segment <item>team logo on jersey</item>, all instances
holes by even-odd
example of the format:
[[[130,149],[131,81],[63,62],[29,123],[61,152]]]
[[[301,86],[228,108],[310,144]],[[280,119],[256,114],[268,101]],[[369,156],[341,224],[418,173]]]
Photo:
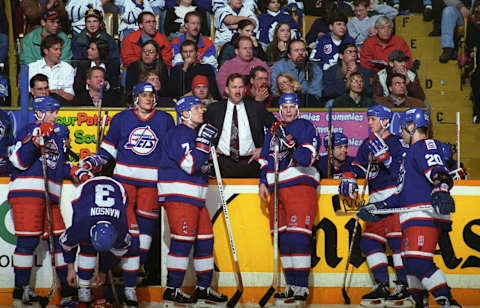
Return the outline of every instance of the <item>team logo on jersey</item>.
[[[332,52],[332,44],[326,44],[323,49],[323,52],[328,55],[329,54]]]
[[[45,146],[45,154],[46,158],[47,166],[52,169],[55,169],[59,160],[59,156],[60,156],[58,147],[54,140],[51,139],[46,141]]]
[[[144,156],[148,155],[154,151],[158,143],[158,139],[153,130],[148,126],[143,127],[138,127],[133,130],[130,134],[127,142],[123,148],[131,150],[136,154]]]
[[[375,161],[373,162],[372,162],[369,175],[368,177],[370,180],[375,179],[378,175],[380,171],[380,167],[378,163]]]
[[[427,149],[428,150],[433,150],[437,149],[437,147],[434,140],[430,139],[429,139],[425,140],[425,141]]]

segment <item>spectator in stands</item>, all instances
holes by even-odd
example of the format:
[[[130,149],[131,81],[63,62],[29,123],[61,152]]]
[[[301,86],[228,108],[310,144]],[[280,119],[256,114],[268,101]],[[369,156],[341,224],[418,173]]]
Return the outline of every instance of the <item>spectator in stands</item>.
[[[270,107],[271,101],[273,97],[270,93],[269,88],[270,87],[269,80],[269,72],[265,68],[261,66],[256,67],[252,68],[249,77],[249,85],[247,88],[246,96],[251,100],[257,103],[262,103],[266,108]]]
[[[209,83],[208,78],[202,75],[198,75],[193,78],[192,83],[192,89],[191,91],[186,93],[184,96],[194,96],[200,99],[205,106],[207,106],[212,103],[217,101],[219,100],[214,99],[212,95],[210,94],[209,89]]]
[[[346,83],[346,93],[341,96],[336,98],[333,102],[332,107],[345,108],[356,107],[363,108],[367,108],[377,104],[372,98],[364,93],[364,84],[363,75],[359,72],[352,72],[348,77]]]
[[[253,46],[253,51],[254,57],[258,58],[263,61],[267,61],[267,56],[264,51],[263,48],[256,38],[254,34],[254,23],[248,19],[244,19],[238,23],[238,27],[237,32],[233,35],[231,40],[223,45],[220,51],[218,58],[218,62],[219,68],[227,61],[235,57],[235,42],[240,36],[244,36],[248,37],[252,40]]]
[[[408,69],[412,67],[411,54],[410,50],[404,39],[396,35],[392,35],[393,31],[393,23],[387,16],[380,16],[375,23],[375,28],[377,32],[375,36],[371,36],[366,39],[363,44],[360,55],[360,62],[363,67],[377,72],[387,66],[388,56],[393,50],[399,50],[403,51],[405,55],[409,57],[407,64]]]
[[[86,74],[86,86],[82,89],[76,89],[75,93],[75,97],[73,101],[73,107],[82,106],[97,107],[101,98],[101,106],[108,107],[121,107],[121,100],[118,99],[119,95],[118,90],[105,89],[105,71],[102,67],[98,66],[93,67],[89,68]],[[103,97],[100,97],[101,87],[103,87]]]
[[[244,4],[242,0],[228,0],[228,5],[224,5],[222,1],[217,7],[215,1],[213,9],[214,13],[214,25],[216,29],[215,34],[215,40],[214,42],[216,46],[221,46],[230,41],[235,32],[238,28],[238,23],[243,20],[250,20],[253,24],[256,31],[258,27],[258,20],[255,11],[256,6],[255,2],[249,2]]]
[[[389,95],[388,87],[386,82],[389,75],[395,73],[400,73],[406,77],[406,88],[408,96],[417,98],[423,101],[425,100],[425,94],[421,86],[417,75],[412,71],[407,69],[407,61],[410,59],[400,50],[393,50],[388,57],[388,64],[387,68],[381,70],[376,74],[374,83],[373,84],[373,98],[376,99],[376,98]]]
[[[50,95],[50,91],[49,87],[48,78],[45,74],[38,73],[31,78],[29,82],[30,88],[30,94],[31,94],[33,98],[35,98],[39,96],[48,96]]]
[[[471,1],[464,1],[469,4],[466,7],[465,3],[460,0],[444,0],[446,7],[442,10],[441,27],[441,46],[443,50],[442,54],[440,55],[439,60],[442,63],[446,63],[450,60],[456,60],[457,56],[455,49],[454,38],[455,26],[460,26],[464,24],[463,17],[469,17],[471,13],[469,9]]]
[[[86,85],[86,76],[87,72],[91,67],[98,66],[102,67],[105,71],[105,85],[107,89],[118,89],[119,87],[120,63],[115,61],[110,61],[107,59],[109,54],[109,46],[106,41],[99,39],[92,39],[89,45],[87,59],[85,60],[78,61],[75,75],[74,88],[76,94],[77,90],[84,89]]]
[[[285,12],[287,1],[283,0],[267,0],[267,7],[261,10],[265,13],[258,15],[259,24],[258,39],[262,44],[269,45],[273,41],[274,37],[274,32],[275,28],[278,23],[283,23],[288,24],[291,32],[291,38],[297,39],[301,37],[300,31],[299,27],[297,23],[289,13]]]
[[[143,43],[152,39],[158,43],[159,48],[162,59],[169,69],[172,65],[172,48],[166,36],[157,31],[157,27],[155,17],[151,12],[142,12],[138,17],[138,23],[139,29],[129,34],[123,39],[121,47],[121,53],[122,63],[124,67],[128,67],[132,63],[139,60]]]
[[[305,97],[302,93],[302,87],[292,74],[288,73],[280,73],[276,79],[276,86],[270,108],[271,107],[278,107],[278,103],[279,99],[282,94],[293,93],[297,94],[300,101],[299,107],[305,106]]]
[[[303,2],[305,9],[305,14],[311,16],[320,16],[324,17],[326,13],[334,7],[342,12],[347,16],[352,16],[353,14],[352,8],[349,1],[340,0],[336,1],[326,0],[304,0]]]
[[[27,25],[25,27],[25,32],[21,29],[19,33],[27,34],[41,24],[42,17],[46,12],[51,10],[56,12],[59,17],[63,29],[68,29],[69,23],[69,19],[67,13],[65,9],[65,5],[63,0],[50,0],[46,1],[34,0],[22,0],[21,5],[23,12],[25,16]]]
[[[72,51],[74,60],[84,60],[88,59],[88,51],[90,47],[90,42],[95,39],[96,40],[100,39],[108,43],[108,52],[107,57],[108,61],[120,63],[120,55],[119,48],[114,38],[105,32],[105,26],[103,22],[103,16],[100,10],[90,9],[85,14],[85,28],[77,35],[72,39]],[[75,62],[73,66],[77,66]]]
[[[358,53],[354,43],[348,43],[340,45],[339,49],[339,62],[328,69],[324,73],[323,78],[324,100],[326,101],[342,95],[346,92],[345,82],[352,73],[359,72],[363,75],[365,95],[371,96],[372,92],[372,88],[370,80],[374,78],[374,72],[364,68],[357,63]]]
[[[305,97],[305,103],[304,107],[321,107],[322,88],[322,81],[323,73],[320,67],[315,64],[307,62],[306,47],[305,43],[301,40],[292,40],[289,45],[288,50],[288,59],[283,59],[275,63],[272,67],[272,91],[275,91],[277,78],[280,73],[286,72],[292,74],[302,87],[302,93]]]
[[[207,15],[205,11],[201,8],[197,6],[192,4],[192,0],[178,0],[178,6],[168,8],[166,12],[165,20],[164,25],[165,33],[170,41],[179,36],[187,32],[185,27],[187,20],[186,15],[191,12],[196,12],[199,19],[198,22],[198,32],[195,36],[196,38],[200,32],[207,37],[209,34],[207,19]]]
[[[316,3],[319,4],[318,12],[319,13],[311,16],[321,16],[315,20],[308,31],[306,37],[306,41],[309,45],[316,42],[318,38],[325,34],[330,32],[328,24],[329,16],[333,11],[337,10],[337,6],[333,2],[319,1]],[[313,0],[306,0],[305,4],[309,2]],[[308,12],[307,15],[311,15]],[[344,14],[348,16],[348,14]]]
[[[202,75],[208,79],[210,85],[210,92],[216,99],[220,99],[220,95],[217,86],[216,86],[215,71],[211,65],[200,63],[198,55],[198,45],[196,45],[194,41],[186,40],[180,46],[182,62],[173,67],[170,74],[170,83],[168,87],[170,96],[176,98],[183,96],[192,89],[192,81],[195,76]]]
[[[269,84],[270,82],[270,74],[271,70],[269,66],[263,61],[253,56],[253,43],[249,37],[240,36],[235,43],[235,51],[236,57],[232,59],[227,61],[220,67],[219,72],[217,76],[217,82],[219,91],[221,95],[225,96],[226,81],[229,75],[233,73],[238,73],[244,76],[249,76],[250,72],[252,68],[257,66],[261,66],[265,68],[269,74]]]
[[[290,26],[288,23],[277,23],[274,31],[273,38],[271,42],[268,46],[266,51],[268,63],[272,64],[282,59],[286,59],[288,51],[288,45],[292,39],[291,35]]]
[[[81,31],[85,29],[85,14],[91,9],[95,9],[101,11],[103,16],[103,4],[110,0],[70,0],[67,2],[66,9],[70,19],[72,23],[73,35],[74,37],[80,33]]]
[[[203,15],[196,11],[186,13],[184,21],[185,25],[181,28],[185,31],[181,35],[173,39],[171,43],[173,51],[173,55],[172,66],[183,63],[183,59],[180,51],[180,47],[183,42],[187,40],[195,42],[197,46],[199,59],[202,64],[210,64],[216,72],[218,65],[216,57],[216,49],[212,41],[206,36],[201,34],[201,23],[206,18],[204,13]]]
[[[42,55],[41,59],[29,64],[28,68],[29,74],[29,80],[38,73],[42,73],[48,77],[50,90],[60,96],[61,100],[59,101],[61,104],[68,105],[73,100],[74,96],[73,84],[75,75],[73,67],[69,64],[67,62],[61,61],[60,57],[62,52],[62,48],[63,40],[56,35],[49,35],[43,39],[40,46]]]
[[[259,177],[259,165],[257,161],[262,147],[265,135],[265,127],[270,127],[273,122],[277,121],[272,113],[268,112],[262,104],[255,103],[245,98],[245,85],[243,76],[237,73],[233,73],[227,77],[225,91],[228,99],[208,105],[206,113],[204,115],[204,121],[213,125],[219,130],[214,142],[217,147],[218,158],[222,176],[227,177],[243,178],[248,177]]]
[[[127,92],[129,92],[133,89],[134,85],[138,83],[140,79],[140,75],[147,70],[155,70],[159,72],[161,77],[161,84],[168,84],[168,71],[167,67],[160,56],[161,52],[161,48],[155,40],[148,40],[143,43],[141,47],[141,54],[139,60],[130,64],[127,69],[126,76],[126,83],[125,87]]]
[[[390,93],[389,96],[384,97],[380,97],[376,99],[377,103],[380,104],[385,105],[391,108],[409,108],[414,107],[427,108],[423,101],[413,97],[407,96],[406,83],[406,78],[404,74],[398,73],[393,73],[387,77],[387,85]]]
[[[347,26],[348,32],[350,36],[354,38],[357,46],[361,46],[367,37],[376,35],[375,21],[381,16],[384,15],[393,20],[397,16],[398,12],[396,9],[386,4],[378,4],[374,1],[368,0],[355,0],[353,3],[355,16],[348,21]],[[372,10],[378,13],[378,14],[372,16],[368,16],[368,10]]]
[[[470,18],[467,29],[466,44],[466,51],[470,56],[470,58],[475,59],[476,63],[480,63],[480,1],[476,0],[472,10],[472,15]],[[472,73],[470,77],[471,86],[472,90],[473,106],[473,123],[476,124],[480,123],[480,66],[477,65]],[[477,50],[475,54],[474,50],[475,47]]]
[[[130,33],[138,31],[139,28],[142,29],[142,25],[147,28],[154,27],[156,32],[157,27],[155,17],[153,14],[153,10],[148,0],[125,0],[123,3],[123,11],[120,25],[119,26],[118,31],[120,35],[120,40],[123,41]],[[150,13],[153,19],[148,18],[143,21],[142,14]],[[153,37],[154,34],[147,34],[148,36]]]
[[[141,75],[139,81],[149,82],[154,86],[156,93],[156,99],[157,107],[174,107],[175,105],[171,97],[167,95],[167,91],[164,84],[163,86],[161,82],[161,77],[157,70],[145,70]]]
[[[9,26],[8,21],[6,17],[4,6],[4,2],[1,2],[0,5],[0,62],[5,62],[8,54],[9,44]]]
[[[71,42],[67,35],[63,32],[61,32],[60,21],[59,16],[56,11],[52,10],[45,12],[42,16],[41,23],[41,27],[37,28],[26,35],[23,40],[20,57],[20,64],[28,64],[40,60],[42,57],[41,45],[42,39],[50,35],[58,36],[63,42],[61,58],[62,61],[70,62],[72,57]]]
[[[350,43],[355,43],[354,39],[348,35],[346,25],[348,19],[344,14],[337,10],[329,17],[329,27],[330,33],[324,35],[319,37],[310,55],[310,60],[318,64],[324,71],[337,63],[338,59],[338,49],[341,44]]]

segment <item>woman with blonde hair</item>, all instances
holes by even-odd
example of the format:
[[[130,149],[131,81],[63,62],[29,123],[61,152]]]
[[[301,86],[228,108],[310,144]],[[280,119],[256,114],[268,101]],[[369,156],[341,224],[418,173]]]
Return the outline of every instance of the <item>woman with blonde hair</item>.
[[[274,107],[278,107],[278,102],[279,98],[282,94],[291,93],[296,93],[300,100],[299,108],[304,105],[304,98],[302,94],[302,87],[292,74],[283,72],[277,76],[276,85],[274,92],[274,97],[271,106]]]

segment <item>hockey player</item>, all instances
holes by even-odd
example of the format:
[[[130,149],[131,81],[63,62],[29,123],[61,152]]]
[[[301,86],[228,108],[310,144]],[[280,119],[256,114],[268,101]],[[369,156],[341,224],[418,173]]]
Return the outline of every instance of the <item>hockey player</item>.
[[[284,291],[274,295],[275,306],[295,301],[299,305],[304,305],[309,293],[308,286],[311,258],[311,242],[312,230],[318,207],[316,186],[318,186],[320,178],[318,170],[314,165],[318,150],[318,141],[315,128],[312,123],[306,120],[297,118],[299,112],[298,107],[299,101],[297,95],[293,93],[281,95],[279,100],[280,114],[282,121],[274,124],[267,135],[260,156],[261,173],[259,191],[260,198],[265,201],[270,197],[269,209],[271,229],[273,226],[273,215],[274,197],[272,193],[275,179],[273,150],[275,142],[279,142],[280,148],[279,157],[278,194],[279,198],[278,205],[278,228],[279,232],[278,245],[287,285]]]
[[[210,147],[212,141],[218,130],[210,124],[203,124],[203,104],[199,99],[193,96],[186,96],[177,101],[175,109],[180,117],[180,124],[168,132],[162,147],[162,160],[159,166],[159,179],[158,186],[159,196],[165,199],[164,207],[167,213],[171,236],[170,249],[167,259],[167,287],[163,295],[165,302],[165,307],[171,307],[191,304],[197,302],[200,306],[212,303],[218,306],[225,306],[228,298],[210,288],[214,269],[213,252],[213,230],[208,211],[205,205],[208,183]],[[188,295],[181,290],[182,285],[189,261],[189,256],[192,245],[194,249],[193,260],[194,267],[197,274],[197,284],[193,296]]]
[[[400,137],[390,133],[388,129],[392,116],[392,111],[388,107],[381,105],[374,105],[367,110],[368,123],[372,136],[364,140],[359,149],[353,164],[352,172],[343,173],[339,189],[340,194],[356,200],[358,188],[356,182],[356,178],[364,178],[371,156],[372,158],[370,172],[368,176],[369,202],[380,202],[391,196],[394,192],[402,157],[407,148]],[[398,214],[384,218],[377,222],[367,222],[363,231],[360,246],[367,259],[367,263],[375,280],[375,285],[372,291],[362,296],[361,305],[369,307],[378,307],[398,305],[401,307],[409,304],[406,276],[401,257],[401,231]],[[390,294],[387,256],[385,252],[387,243],[390,247],[397,278],[395,292]]]
[[[55,131],[55,122],[60,105],[54,98],[47,96],[35,97],[33,107],[37,121],[27,125],[20,130],[15,141],[13,150],[9,157],[13,167],[9,188],[8,201],[12,207],[15,232],[17,242],[14,254],[14,264],[15,286],[13,293],[13,298],[24,303],[38,302],[40,298],[29,286],[30,276],[34,259],[33,253],[39,242],[39,237],[43,235],[45,239],[53,235],[48,232],[47,226],[44,175],[48,182],[53,234],[55,245],[55,251],[51,253],[55,260],[57,274],[61,283],[61,291],[62,303],[69,300],[68,297],[76,295],[75,290],[67,285],[67,267],[62,255],[59,243],[59,237],[65,228],[59,205],[63,178],[68,178],[82,182],[91,177],[91,173],[84,169],[66,164],[63,150],[64,144],[63,140]],[[44,147],[47,170],[47,174],[43,175],[40,147]]]
[[[12,145],[13,139],[12,141],[13,137],[10,118],[6,112],[0,109],[0,176],[7,176],[9,172],[8,167],[9,163],[8,158],[8,148]]]
[[[70,286],[75,287],[78,281],[78,298],[81,303],[91,304],[92,298],[89,286],[94,273],[97,257],[97,252],[109,252],[102,255],[97,281],[101,285],[105,280],[105,274],[121,257],[125,255],[122,263],[123,267],[128,269],[127,265],[131,257],[138,258],[138,252],[127,251],[131,244],[131,236],[128,232],[126,211],[127,205],[127,195],[122,185],[118,182],[110,178],[101,176],[88,180],[76,189],[71,199],[73,213],[71,226],[61,235],[60,240],[63,250],[63,255],[68,268],[67,282]],[[124,271],[125,293],[135,293],[136,278]],[[74,263],[76,258],[78,247],[80,247],[80,252],[78,258],[78,280]],[[132,303],[127,302],[127,306]]]
[[[352,164],[354,157],[348,155],[348,138],[344,134],[340,133],[333,133],[331,137],[333,146],[332,151],[332,156],[331,163],[330,174],[328,174],[328,154],[321,156],[318,161],[317,167],[320,172],[320,178],[332,178],[337,179],[341,178],[342,172],[350,172],[352,169]],[[328,153],[328,134],[324,138],[324,145],[325,149]]]
[[[417,308],[428,307],[428,294],[424,305],[425,289],[434,296],[436,302],[443,308],[457,308],[461,307],[452,296],[444,274],[435,264],[433,259],[439,236],[442,231],[451,231],[450,213],[455,212],[455,204],[449,192],[453,185],[453,181],[442,159],[441,142],[433,139],[427,139],[429,116],[427,112],[418,108],[411,108],[406,111],[402,129],[403,138],[410,146],[400,170],[397,189],[397,193],[387,201],[394,200],[394,202],[388,202],[389,205],[412,208],[419,206],[432,205],[433,210],[422,210],[400,213],[400,221],[402,228],[403,258],[408,276],[408,284]],[[386,207],[381,202],[367,206],[371,209]],[[374,220],[379,219],[372,216]]]
[[[127,212],[130,234],[134,237],[132,241],[140,241],[140,263],[145,264],[151,243],[159,208],[157,200],[157,185],[158,178],[157,166],[160,159],[160,147],[167,131],[174,126],[173,118],[164,111],[156,110],[155,89],[153,85],[147,82],[140,82],[133,88],[134,108],[122,111],[113,117],[107,134],[101,145],[99,152],[83,159],[80,164],[89,170],[96,172],[107,162],[112,159],[116,159],[116,164],[112,177],[121,183],[127,191],[129,202]]]

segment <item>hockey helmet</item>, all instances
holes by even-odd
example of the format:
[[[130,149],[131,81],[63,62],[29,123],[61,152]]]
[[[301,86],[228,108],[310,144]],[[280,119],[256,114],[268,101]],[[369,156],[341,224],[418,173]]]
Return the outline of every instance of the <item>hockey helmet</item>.
[[[348,145],[348,138],[342,133],[333,133],[331,137],[333,146],[334,147],[346,144]],[[328,133],[324,138],[324,145],[326,150],[328,150]]]
[[[402,126],[404,128],[406,128],[407,123],[414,123],[414,128],[421,127],[429,127],[430,117],[428,113],[428,112],[422,109],[414,107],[409,109],[405,112],[405,117]]]
[[[35,111],[39,111],[44,112],[52,110],[58,110],[60,109],[60,105],[58,101],[52,97],[50,96],[39,96],[33,99],[33,110]]]
[[[111,222],[105,221],[99,221],[94,224],[90,230],[91,242],[94,247],[97,251],[106,251],[110,250],[113,246],[116,240],[117,236],[117,232],[115,228]]]
[[[146,92],[150,92],[155,93],[155,89],[153,85],[151,83],[147,82],[142,82],[138,83],[134,86],[132,94],[135,98],[137,96],[141,93]]]
[[[380,120],[387,119],[390,121],[392,117],[392,110],[387,106],[378,104],[369,108],[367,112],[367,116],[375,116],[380,118]]]
[[[278,102],[279,107],[281,108],[282,105],[286,103],[292,103],[297,105],[297,109],[298,108],[299,102],[298,96],[294,93],[287,93],[281,95]]]
[[[398,136],[402,136],[402,123],[404,122],[405,114],[404,112],[394,112],[392,116],[390,128],[390,132]]]
[[[175,107],[177,114],[180,114],[180,116],[183,111],[190,111],[193,106],[198,104],[202,104],[201,100],[198,98],[194,96],[185,96],[183,97],[177,101]]]
[[[59,136],[62,140],[68,138],[70,134],[69,128],[66,125],[62,124],[55,124],[54,132]]]
[[[451,160],[453,157],[452,145],[448,142],[444,142],[446,143],[441,143],[442,159],[445,163]]]

